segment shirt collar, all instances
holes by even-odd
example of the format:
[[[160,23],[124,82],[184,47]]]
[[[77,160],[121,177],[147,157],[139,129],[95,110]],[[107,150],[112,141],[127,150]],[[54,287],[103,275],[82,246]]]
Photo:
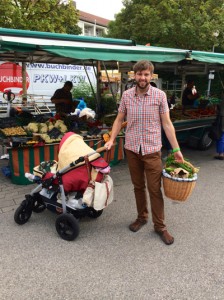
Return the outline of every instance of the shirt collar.
[[[150,95],[152,88],[152,87],[153,86],[149,85],[148,89],[145,93],[144,95]],[[139,96],[137,93],[137,86],[136,86],[134,91],[135,95],[135,96]]]

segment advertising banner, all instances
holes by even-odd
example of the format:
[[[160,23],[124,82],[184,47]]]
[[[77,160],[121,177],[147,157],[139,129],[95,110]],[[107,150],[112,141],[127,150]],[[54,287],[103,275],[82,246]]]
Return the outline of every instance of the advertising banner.
[[[87,66],[85,72],[84,66],[76,65],[57,64],[41,63],[26,63],[26,70],[27,94],[32,96],[46,96],[49,98],[54,94],[55,90],[62,87],[65,81],[72,81],[74,86],[76,86],[80,83],[84,81],[89,83],[89,78],[93,86],[97,85],[94,71],[93,67]],[[3,94],[5,91],[10,90],[17,96],[23,94],[22,87],[22,67],[20,63],[4,62],[0,62],[0,100],[2,100]],[[86,70],[88,74],[87,77]]]

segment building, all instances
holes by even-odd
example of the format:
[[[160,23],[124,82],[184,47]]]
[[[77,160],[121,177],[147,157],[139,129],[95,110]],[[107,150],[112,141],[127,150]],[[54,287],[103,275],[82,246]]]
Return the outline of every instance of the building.
[[[77,25],[81,28],[82,31],[80,35],[85,36],[92,36],[101,37],[105,34],[107,33],[107,29],[108,25],[111,20],[110,20],[97,16],[91,14],[80,10],[78,8],[75,0],[72,1],[72,2],[79,14],[79,20]],[[60,0],[66,3],[68,3],[68,0]]]
[[[108,24],[110,21],[110,20],[100,17],[84,12],[79,10],[79,17],[78,26],[80,27],[82,31],[81,35],[90,36],[95,36],[100,37],[107,33],[107,30]]]

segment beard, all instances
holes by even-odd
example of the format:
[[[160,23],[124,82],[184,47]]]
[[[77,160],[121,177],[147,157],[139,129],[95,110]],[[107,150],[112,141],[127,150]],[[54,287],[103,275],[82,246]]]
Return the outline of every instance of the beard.
[[[137,85],[139,89],[144,90],[150,85],[150,82],[140,81],[141,82],[136,82]]]

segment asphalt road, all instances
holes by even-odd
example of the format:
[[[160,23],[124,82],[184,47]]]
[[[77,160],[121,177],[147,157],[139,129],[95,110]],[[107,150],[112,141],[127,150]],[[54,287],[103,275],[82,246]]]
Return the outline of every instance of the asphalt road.
[[[166,246],[153,231],[153,227],[151,221],[137,233],[129,232],[128,225],[136,218],[136,211],[133,190],[125,160],[113,168],[111,173],[115,187],[115,198],[113,202],[103,213],[101,217],[95,220],[86,218],[80,221],[80,234],[75,241],[69,242],[62,240],[58,235],[55,228],[56,215],[48,211],[38,214],[33,213],[29,221],[24,225],[20,226],[15,223],[13,219],[15,209],[32,186],[15,186],[1,174],[0,179],[0,247],[1,251],[0,260],[0,300],[47,300],[94,299],[98,300],[121,299],[176,300],[224,300],[224,240],[223,236],[224,220],[223,180],[224,162],[213,160],[214,148],[204,152],[183,148],[183,153],[195,166],[200,167],[199,177],[195,188],[191,197],[183,203],[175,202],[165,198],[166,221],[168,228],[175,238],[174,245]],[[0,161],[1,166],[8,162]]]

